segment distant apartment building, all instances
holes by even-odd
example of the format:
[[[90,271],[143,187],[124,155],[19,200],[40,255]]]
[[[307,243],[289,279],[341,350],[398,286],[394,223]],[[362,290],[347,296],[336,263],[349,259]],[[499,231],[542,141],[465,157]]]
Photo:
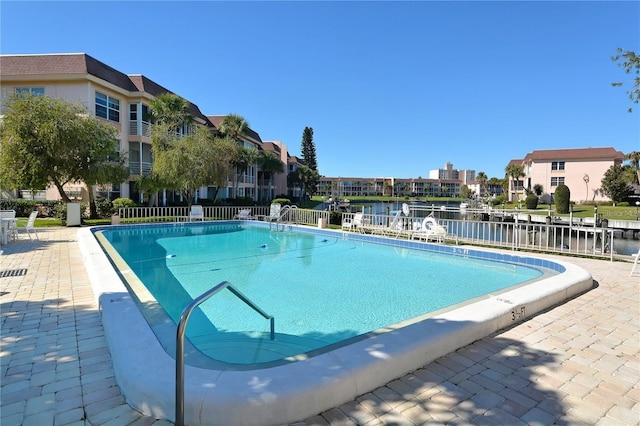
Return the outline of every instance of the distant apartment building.
[[[341,198],[357,196],[429,197],[460,197],[463,184],[470,186],[475,182],[475,171],[454,169],[452,163],[446,162],[444,169],[429,170],[429,178],[421,178],[365,177],[321,177],[318,187],[317,195],[328,197],[337,197]]]
[[[115,127],[119,135],[119,150],[121,154],[127,153],[130,176],[127,181],[98,187],[99,194],[108,198],[127,197],[142,203],[146,196],[137,190],[136,179],[151,172],[153,161],[151,149],[151,131],[150,104],[158,95],[172,92],[141,74],[125,74],[83,53],[69,54],[15,55],[0,55],[0,109],[9,95],[22,92],[34,93],[83,104],[89,113]],[[259,169],[252,165],[248,170],[240,172],[230,178],[225,188],[203,187],[197,193],[197,198],[211,198],[217,192],[217,198],[249,197],[255,199],[262,195],[268,198],[271,194],[286,192],[286,166],[284,176],[277,176],[267,188],[261,188],[258,181]],[[271,150],[286,164],[286,146],[278,142],[265,145],[256,131],[250,129],[241,139],[240,143],[247,147]],[[190,112],[194,117],[195,125],[209,128],[214,135],[225,116],[205,116],[195,103],[190,102]],[[80,182],[67,185],[66,190],[77,199],[86,199],[86,187]],[[55,187],[48,187],[39,192],[39,197],[54,200],[61,196]],[[170,191],[163,191],[160,201],[164,204],[175,200],[176,195]],[[182,132],[187,133],[191,130],[185,127]]]
[[[381,196],[404,197],[459,197],[463,183],[455,180],[414,178],[394,178],[380,177],[376,178],[352,177],[330,177],[322,176],[319,182],[317,196],[345,198],[356,196]]]
[[[525,198],[525,189],[533,189],[536,184],[542,185],[544,194],[553,195],[557,186],[565,184],[569,189],[571,194],[571,200],[576,202],[593,201],[606,201],[610,200],[601,191],[601,181],[606,171],[613,165],[621,165],[624,159],[624,154],[611,147],[596,148],[537,150],[527,154],[523,159],[511,160],[512,164],[522,165],[524,176],[516,180],[509,176],[509,200],[516,200]]]
[[[475,174],[475,170],[468,170],[454,169],[452,162],[447,162],[443,169],[437,169],[429,171],[429,179],[441,180],[445,180],[460,181],[464,184],[468,184],[476,180]]]

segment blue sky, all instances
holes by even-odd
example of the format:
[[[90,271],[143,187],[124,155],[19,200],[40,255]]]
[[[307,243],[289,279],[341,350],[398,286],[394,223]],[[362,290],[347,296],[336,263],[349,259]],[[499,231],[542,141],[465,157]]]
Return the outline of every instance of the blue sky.
[[[293,155],[299,155],[304,126],[313,127],[320,174],[330,176],[428,177],[429,170],[442,168],[448,160],[457,168],[483,171],[490,177],[503,177],[506,163],[535,149],[577,148],[611,146],[625,153],[640,149],[640,104],[630,114],[626,88],[613,88],[611,82],[632,80],[610,58],[618,47],[640,53],[640,2],[508,2],[454,1],[372,2],[352,1],[227,2],[209,1],[56,2],[2,1],[0,8],[0,49],[3,54],[84,52],[127,74],[142,74],[191,101],[207,115],[241,114],[264,140],[281,140]]]

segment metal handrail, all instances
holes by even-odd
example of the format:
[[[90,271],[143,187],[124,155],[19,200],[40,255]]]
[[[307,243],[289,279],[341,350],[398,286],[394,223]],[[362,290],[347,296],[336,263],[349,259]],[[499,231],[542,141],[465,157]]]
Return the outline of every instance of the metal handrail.
[[[280,211],[277,216],[275,222],[274,221],[270,221],[270,229],[271,231],[272,224],[275,223],[276,229],[277,232],[279,229],[279,224],[285,222],[285,217],[288,217],[293,209],[297,209],[297,206],[293,205],[285,205]]]
[[[184,337],[188,320],[193,310],[199,305],[223,289],[227,288],[236,296],[266,319],[270,319],[270,339],[275,340],[275,332],[274,317],[268,314],[238,290],[233,287],[228,281],[223,281],[206,292],[196,298],[186,306],[181,315],[177,325],[176,342],[176,361],[175,408],[175,424],[179,426],[184,426]]]

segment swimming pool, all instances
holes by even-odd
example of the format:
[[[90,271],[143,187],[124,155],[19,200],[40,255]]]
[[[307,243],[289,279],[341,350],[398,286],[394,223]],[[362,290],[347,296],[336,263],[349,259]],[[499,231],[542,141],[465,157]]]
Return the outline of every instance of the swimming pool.
[[[301,228],[302,232],[313,235],[313,242],[354,244],[361,245],[367,242],[389,245],[388,250],[409,253],[408,249],[416,247],[426,249],[428,254],[442,253],[457,258],[490,259],[512,265],[521,265],[554,270],[562,273],[481,298],[467,304],[458,304],[453,308],[380,328],[346,345],[333,346],[330,351],[311,356],[298,357],[295,362],[248,370],[205,369],[201,366],[188,366],[185,392],[187,396],[185,415],[188,423],[247,424],[288,423],[310,416],[360,395],[462,346],[522,319],[589,288],[592,283],[590,274],[570,264],[508,254],[350,234],[347,241],[336,231]],[[129,403],[147,414],[172,419],[174,361],[163,349],[156,336],[164,331],[175,336],[175,324],[158,314],[153,325],[156,335],[152,333],[116,273],[95,275],[96,266],[108,263],[92,235],[84,235],[80,240],[86,254],[85,259],[103,313],[103,321],[111,349],[118,382]],[[142,310],[159,313],[142,297]],[[161,260],[168,264],[181,256],[166,258],[167,254]],[[140,253],[150,252],[149,245],[141,245]],[[190,226],[180,225],[181,229],[173,229],[177,234]],[[295,257],[300,264],[305,260],[297,252]],[[174,348],[165,343],[170,354]],[[269,226],[251,222],[251,226]]]
[[[491,293],[495,294],[506,288],[542,276],[543,270],[515,263],[505,263],[405,248],[395,250],[385,246],[308,233],[272,232],[267,228],[229,224],[208,223],[182,227],[122,228],[100,231],[96,234],[105,246],[111,245],[126,266],[123,276],[135,294],[140,282],[153,298],[145,303],[160,303],[153,312],[165,311],[176,324],[184,308],[194,299],[222,281],[227,281],[265,311],[275,317],[276,339],[271,341],[269,323],[230,292],[223,292],[202,304],[190,321],[186,336],[199,352],[192,351],[191,361],[198,357],[199,365],[206,366],[205,356],[231,365],[225,368],[263,368],[267,362],[286,361],[300,354],[320,353],[319,349],[338,344],[348,344],[349,339]],[[171,345],[162,333],[156,333],[164,347]],[[150,315],[147,319],[153,330],[154,318]],[[222,368],[226,366],[211,362],[208,366]]]

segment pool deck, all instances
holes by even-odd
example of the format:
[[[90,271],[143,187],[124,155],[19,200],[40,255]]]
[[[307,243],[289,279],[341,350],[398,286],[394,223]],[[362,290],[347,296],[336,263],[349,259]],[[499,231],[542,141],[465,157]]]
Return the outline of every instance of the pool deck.
[[[302,419],[294,425],[465,424],[496,424],[640,425],[640,278],[629,276],[631,263],[540,255],[573,263],[589,271],[598,285],[595,289],[513,327],[477,341],[352,401],[308,419]],[[0,422],[3,426],[22,425],[167,425],[172,423],[144,416],[127,405],[116,383],[110,355],[99,314],[77,241],[77,228],[38,229],[41,241],[30,241],[23,232],[19,240],[0,247],[0,312],[2,316],[0,359]]]

